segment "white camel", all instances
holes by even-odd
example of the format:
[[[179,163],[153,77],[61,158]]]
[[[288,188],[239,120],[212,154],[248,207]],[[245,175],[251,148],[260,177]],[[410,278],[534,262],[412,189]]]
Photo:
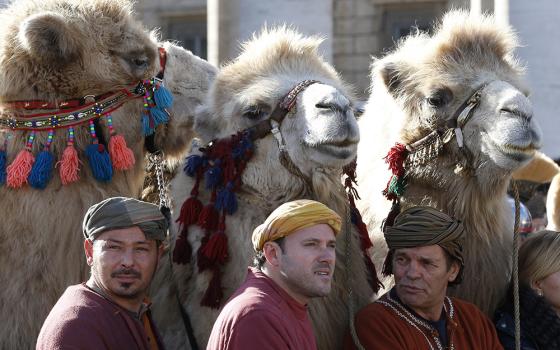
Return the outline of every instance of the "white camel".
[[[360,124],[362,136],[358,151],[358,183],[362,199],[358,204],[370,229],[375,248],[374,260],[379,267],[386,252],[380,227],[390,210],[392,203],[381,195],[392,175],[383,159],[393,147],[395,171],[406,184],[400,200],[402,208],[422,204],[436,207],[463,221],[466,229],[465,250],[465,281],[451,293],[474,303],[490,315],[504,295],[511,271],[513,219],[506,198],[506,191],[512,172],[528,162],[540,146],[541,133],[533,117],[533,109],[523,82],[523,71],[514,56],[517,40],[511,28],[497,23],[492,17],[472,15],[456,11],[448,13],[433,34],[417,33],[400,42],[394,51],[375,61],[372,68],[372,90]],[[401,190],[403,183],[397,181],[391,189]],[[408,146],[404,149],[393,146],[397,143]],[[405,162],[400,169],[398,159]]]
[[[218,291],[213,270],[199,271],[200,262],[199,255],[203,249],[205,232],[197,225],[187,226],[188,232],[179,235],[179,224],[174,227],[176,238],[175,246],[182,246],[186,238],[194,250],[186,265],[173,264],[174,275],[170,276],[169,267],[163,264],[154,286],[155,315],[168,345],[173,348],[189,346],[181,319],[177,315],[177,303],[170,280],[174,279],[178,285],[179,297],[190,318],[198,346],[205,347],[214,322],[226,300],[243,281],[252,259],[251,233],[255,227],[262,223],[270,212],[284,202],[300,198],[311,198],[324,202],[346,218],[347,200],[340,179],[342,168],[354,159],[359,139],[357,123],[352,110],[352,96],[333,68],[320,57],[317,51],[320,40],[313,37],[303,37],[290,29],[280,28],[265,31],[244,45],[243,53],[235,60],[221,69],[212,85],[204,107],[196,117],[194,129],[200,134],[205,143],[213,139],[229,137],[239,131],[264,122],[287,93],[302,81],[315,80],[319,82],[303,86],[303,90],[295,97],[295,105],[281,123],[279,129],[287,155],[282,155],[275,137],[270,133],[254,142],[254,152],[242,174],[237,196],[237,210],[232,216],[226,216],[225,231],[228,243],[227,260],[221,268],[221,286],[224,295],[220,300],[215,294],[208,300],[208,292]],[[312,302],[310,306],[310,315],[314,323],[319,349],[340,349],[348,324],[349,288],[353,291],[353,305],[357,308],[368,302],[373,294],[356,229],[346,227],[337,238],[337,258],[332,291],[329,296]],[[174,198],[174,219],[180,218],[180,207],[191,195],[195,179],[181,173],[171,182],[171,191]],[[198,197],[204,204],[209,202],[210,194],[201,182]],[[219,308],[214,309],[200,305],[209,301]]]

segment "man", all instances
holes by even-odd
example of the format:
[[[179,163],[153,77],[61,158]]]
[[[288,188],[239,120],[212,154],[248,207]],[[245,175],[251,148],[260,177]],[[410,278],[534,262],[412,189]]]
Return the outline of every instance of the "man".
[[[473,305],[455,298],[446,297],[448,285],[458,284],[462,280],[463,256],[461,241],[464,231],[461,222],[433,208],[427,207],[412,207],[398,215],[393,226],[385,228],[385,236],[389,249],[383,272],[387,275],[394,274],[395,286],[377,301],[364,307],[355,317],[355,327],[357,339],[347,336],[345,349],[356,349],[356,339],[366,349],[419,349],[483,349],[487,350],[502,349],[494,327],[488,318]]]
[[[254,267],[249,268],[247,278],[230,299],[221,312],[212,330],[207,349],[296,349],[301,350],[316,349],[315,339],[306,306],[311,298],[325,296],[330,292],[335,262],[335,240],[341,226],[341,219],[336,213],[321,203],[309,200],[297,200],[282,205],[272,212],[265,222],[254,230],[252,240],[255,252]]]
[[[87,263],[91,268],[91,275],[87,283],[68,287],[51,311],[43,325],[37,341],[37,349],[161,349],[162,347],[151,319],[146,294],[163,251],[162,241],[166,238],[168,223],[156,205],[129,198],[114,197],[103,201],[89,208],[83,222],[84,246]]]

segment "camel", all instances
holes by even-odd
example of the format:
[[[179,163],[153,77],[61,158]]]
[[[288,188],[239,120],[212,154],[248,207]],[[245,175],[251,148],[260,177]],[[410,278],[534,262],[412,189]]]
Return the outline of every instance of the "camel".
[[[513,171],[528,163],[541,144],[541,132],[536,122],[523,80],[523,70],[513,54],[518,41],[511,28],[498,23],[490,16],[469,14],[461,11],[448,12],[432,34],[416,33],[401,41],[392,52],[373,62],[371,93],[359,124],[363,135],[358,150],[358,188],[363,198],[357,203],[369,228],[375,250],[373,260],[380,267],[387,251],[381,228],[384,219],[390,225],[398,208],[398,197],[402,209],[415,205],[428,205],[438,208],[463,221],[466,231],[464,250],[466,262],[464,280],[451,294],[472,302],[491,315],[504,294],[511,275],[513,220],[510,208],[506,200],[506,191]],[[388,171],[388,161],[394,170]],[[383,189],[391,200],[382,195]],[[385,288],[392,284],[386,279]]]
[[[239,57],[220,69],[210,89],[205,103],[195,116],[194,130],[202,139],[187,158],[186,172],[193,175],[190,161],[200,154],[199,148],[212,140],[219,140],[206,147],[205,154],[218,152],[224,140],[242,138],[240,145],[254,144],[251,157],[244,164],[245,168],[233,182],[237,183],[236,200],[237,210],[231,215],[226,215],[224,233],[227,239],[227,250],[222,252],[223,263],[218,270],[207,268],[201,271],[201,262],[206,261],[205,250],[209,246],[200,222],[201,213],[197,225],[182,217],[183,208],[193,199],[191,190],[196,186],[201,204],[207,204],[212,196],[206,188],[211,181],[208,177],[198,185],[196,179],[181,171],[170,183],[174,211],[173,242],[175,262],[170,270],[168,261],[161,264],[152,287],[153,312],[168,348],[190,348],[178,310],[175,290],[191,322],[198,347],[205,348],[213,325],[223,305],[245,278],[248,266],[252,264],[253,250],[251,240],[252,231],[280,204],[296,199],[307,198],[321,201],[347,219],[347,199],[341,181],[342,169],[354,159],[359,139],[358,126],[352,110],[353,95],[332,67],[318,55],[319,38],[302,36],[292,29],[282,27],[265,30],[243,45],[243,51]],[[314,325],[319,349],[339,349],[348,326],[348,288],[353,289],[352,305],[357,308],[367,303],[373,294],[358,234],[350,223],[337,238],[337,258],[332,290],[329,296],[315,300],[309,305],[310,316]],[[243,139],[249,134],[238,132],[263,123],[270,126],[268,118],[279,103],[295,87],[301,92],[295,96],[294,105],[279,126],[281,147],[277,141],[278,134],[274,130],[253,141]],[[177,257],[177,251],[185,239],[192,248],[192,254]],[[215,282],[216,272],[221,279],[221,284]],[[210,237],[220,237],[219,230]]]
[[[2,24],[0,31],[0,87],[0,204],[2,215],[0,222],[0,278],[3,284],[0,293],[0,316],[6,326],[0,330],[0,349],[32,349],[46,315],[67,286],[87,279],[81,230],[82,218],[88,207],[107,197],[118,195],[136,197],[140,195],[144,177],[146,146],[143,127],[147,129],[154,147],[162,151],[166,158],[177,157],[185,152],[192,137],[192,116],[196,107],[202,101],[216,68],[186,50],[168,42],[159,42],[156,35],[145,30],[132,14],[132,3],[127,0],[31,0],[14,2],[0,13]],[[168,121],[162,120],[159,126],[153,121],[156,106]],[[166,57],[162,82],[150,79],[159,73],[163,67],[162,57]],[[144,107],[143,97],[157,100],[157,106],[148,100],[148,108]],[[29,115],[43,115],[32,122]],[[171,107],[168,91],[175,97]],[[149,123],[143,126],[141,112]]]

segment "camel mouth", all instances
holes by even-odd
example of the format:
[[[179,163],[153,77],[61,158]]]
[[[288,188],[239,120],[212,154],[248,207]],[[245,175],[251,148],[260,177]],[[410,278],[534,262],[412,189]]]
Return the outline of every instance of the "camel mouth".
[[[355,157],[357,149],[358,142],[354,140],[350,139],[344,139],[346,140],[338,141],[325,142],[314,144],[306,144],[306,146],[313,149],[322,154],[324,154],[337,159],[350,159]]]
[[[494,144],[494,145],[500,152],[508,157],[513,159],[517,161],[525,161],[533,157],[535,153],[540,147],[533,145],[533,143],[528,144],[530,145],[523,146],[512,144],[504,144],[500,145]]]

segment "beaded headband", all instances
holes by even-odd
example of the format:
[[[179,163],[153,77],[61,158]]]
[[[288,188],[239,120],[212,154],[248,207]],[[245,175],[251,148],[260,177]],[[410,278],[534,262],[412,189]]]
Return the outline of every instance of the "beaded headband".
[[[12,132],[19,131],[28,132],[25,147],[18,154],[10,165],[6,166],[7,160],[6,152],[7,146],[7,137],[0,149],[0,184],[6,184],[12,188],[22,188],[27,182],[33,188],[44,189],[51,178],[54,167],[58,167],[62,184],[66,185],[79,180],[79,160],[77,151],[74,146],[75,127],[87,125],[91,138],[91,144],[85,148],[85,154],[95,179],[104,182],[111,181],[114,170],[129,170],[135,163],[135,157],[122,135],[117,134],[114,128],[111,113],[131,99],[144,98],[144,108],[141,115],[144,136],[152,135],[159,124],[166,124],[169,120],[169,114],[166,109],[173,104],[173,95],[162,85],[166,59],[166,54],[164,48],[159,48],[161,69],[157,76],[130,85],[116,92],[110,92],[97,96],[89,95],[79,99],[75,99],[54,104],[46,101],[13,101],[2,103],[7,110],[0,115],[0,128]],[[61,158],[57,163],[50,149],[56,129],[67,129],[67,142]],[[100,118],[105,118],[110,137],[107,151],[105,145],[100,142],[95,129]],[[48,133],[46,143],[36,157],[31,152],[35,137],[38,132]],[[50,111],[34,114],[25,114],[24,112],[38,109]]]

